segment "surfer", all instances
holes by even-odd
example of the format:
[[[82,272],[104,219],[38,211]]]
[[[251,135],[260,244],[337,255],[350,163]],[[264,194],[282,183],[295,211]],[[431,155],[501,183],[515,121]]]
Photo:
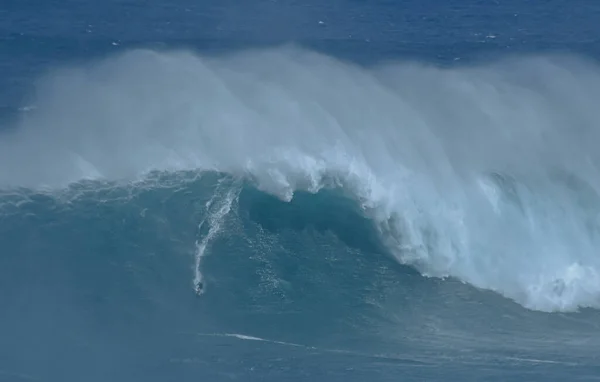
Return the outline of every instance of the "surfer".
[[[195,291],[198,296],[199,296],[203,293],[204,285],[202,281],[197,281],[195,285]]]

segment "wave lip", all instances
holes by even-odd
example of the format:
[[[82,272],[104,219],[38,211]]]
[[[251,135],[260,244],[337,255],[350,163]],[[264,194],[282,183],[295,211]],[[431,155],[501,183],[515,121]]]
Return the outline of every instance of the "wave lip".
[[[290,47],[203,58],[188,52],[133,51],[98,62],[51,73],[40,81],[33,109],[23,115],[19,125],[0,136],[0,188],[59,187],[85,179],[132,180],[154,171],[213,170],[251,179],[261,189],[289,201],[297,190],[317,191],[324,187],[338,187],[357,201],[378,228],[383,243],[399,261],[414,266],[424,274],[438,277],[453,276],[482,288],[494,290],[530,308],[551,311],[600,306],[600,260],[597,255],[600,204],[598,166],[600,159],[594,144],[599,138],[600,114],[592,101],[600,95],[600,67],[577,58],[538,57],[519,58],[476,66],[442,69],[416,63],[398,63],[366,68]]]

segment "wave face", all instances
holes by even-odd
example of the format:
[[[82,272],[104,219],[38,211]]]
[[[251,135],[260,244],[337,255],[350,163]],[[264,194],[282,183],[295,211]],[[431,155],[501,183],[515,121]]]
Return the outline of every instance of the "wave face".
[[[426,276],[457,279],[483,289],[494,291],[532,310],[570,311],[585,307],[600,308],[600,222],[599,171],[600,155],[594,146],[600,137],[600,115],[594,102],[600,97],[600,66],[577,58],[545,57],[515,58],[476,66],[445,69],[414,63],[390,63],[366,69],[294,47],[286,47],[205,58],[185,51],[164,52],[137,50],[82,66],[54,71],[39,81],[33,107],[16,125],[3,130],[0,143],[0,186],[4,191],[2,214],[18,213],[21,203],[14,200],[44,191],[59,198],[72,198],[89,181],[123,190],[162,186],[156,174],[173,174],[172,183],[210,171],[225,174],[288,202],[300,191],[335,190],[354,204],[372,232],[355,232],[351,236],[374,235],[377,248]],[[197,241],[195,284],[203,281],[201,261],[211,238],[226,228],[218,225],[240,193],[232,185],[216,200],[206,199],[206,214],[195,222],[206,221],[207,235]],[[326,221],[335,207],[328,198],[316,208]]]
[[[378,226],[342,188],[320,190],[316,193],[298,191],[289,203],[258,189],[251,183],[221,172],[155,173],[135,185],[120,185],[110,182],[80,182],[51,194],[27,189],[1,198],[0,231],[3,252],[0,261],[1,302],[0,333],[2,340],[0,377],[9,380],[163,381],[174,377],[182,381],[248,379],[279,381],[283,379],[305,380],[307,376],[358,381],[367,375],[378,381],[394,381],[400,372],[408,380],[522,380],[523,375],[563,381],[576,370],[579,375],[595,375],[594,350],[598,348],[598,314],[594,311],[550,314],[529,310],[495,293],[483,291],[455,279],[425,278],[412,267],[397,263],[382,238]]]

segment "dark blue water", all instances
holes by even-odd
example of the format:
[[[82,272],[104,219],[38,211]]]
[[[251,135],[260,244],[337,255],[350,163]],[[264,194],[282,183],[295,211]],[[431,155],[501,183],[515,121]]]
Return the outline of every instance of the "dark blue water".
[[[208,1],[4,1],[0,7],[0,242],[0,381],[424,381],[591,381],[600,379],[600,198],[599,153],[600,42],[597,37],[600,6],[591,1],[412,1],[250,2]]]

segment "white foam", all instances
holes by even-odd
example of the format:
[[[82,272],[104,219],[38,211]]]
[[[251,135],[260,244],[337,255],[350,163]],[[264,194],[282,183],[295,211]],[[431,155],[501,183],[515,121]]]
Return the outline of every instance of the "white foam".
[[[230,187],[223,190],[221,187],[223,180],[221,180],[218,185],[212,197],[205,205],[206,211],[204,215],[206,217],[199,224],[199,231],[203,230],[205,223],[208,227],[208,231],[202,236],[200,240],[196,241],[196,249],[194,267],[194,277],[193,284],[196,294],[201,295],[206,291],[206,287],[203,275],[201,271],[201,262],[203,257],[207,255],[207,247],[210,243],[218,234],[221,230],[225,218],[231,210],[233,203],[237,201],[239,194],[239,188],[234,188]]]
[[[515,59],[472,67],[441,69],[414,63],[401,63],[366,69],[302,50],[283,48],[202,58],[187,52],[133,51],[85,66],[54,72],[40,81],[34,109],[23,115],[19,125],[0,136],[0,187],[59,187],[83,179],[135,179],[152,170],[212,169],[249,176],[263,189],[289,201],[296,189],[318,190],[331,177],[353,193],[377,223],[383,239],[399,261],[412,265],[428,276],[454,276],[480,287],[495,290],[532,309],[570,310],[585,306],[600,307],[599,174],[600,113],[595,102],[600,98],[600,68],[581,59],[548,57]]]
[[[407,355],[379,353],[361,352],[350,350],[318,347],[289,342],[274,340],[258,337],[235,333],[193,333],[196,335],[202,337],[227,337],[247,341],[255,341],[278,345],[300,348],[312,351],[316,351],[324,353],[329,353],[359,357],[375,358],[385,360],[393,360],[408,363],[404,366],[419,367],[428,367],[435,366],[435,360],[429,356],[423,357],[416,356],[412,354],[408,357],[405,356]],[[527,360],[519,359],[523,362]]]
[[[198,336],[207,337],[229,337],[238,339],[243,340],[252,341],[267,342],[265,343],[275,344],[294,347],[299,347],[309,349],[317,349],[317,348],[310,346],[295,343],[273,340],[252,336],[242,334],[234,333],[194,333]]]

